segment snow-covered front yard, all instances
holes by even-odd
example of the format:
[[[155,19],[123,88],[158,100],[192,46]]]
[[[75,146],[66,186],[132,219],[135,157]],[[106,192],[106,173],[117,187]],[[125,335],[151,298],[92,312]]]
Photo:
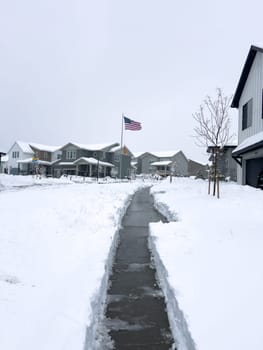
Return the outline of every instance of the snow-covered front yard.
[[[0,175],[0,333],[0,350],[70,350],[83,349],[86,334],[91,335],[87,342],[93,339],[101,298],[105,290],[108,270],[116,242],[116,233],[131,196],[138,188],[150,184],[144,182],[101,184],[74,184],[69,179],[53,180],[33,179],[29,177],[9,177]],[[263,191],[224,182],[221,188],[222,196],[220,200],[207,195],[207,183],[199,180],[176,178],[172,184],[168,182],[153,183],[152,191],[156,205],[164,214],[177,221],[166,224],[153,222],[150,227],[151,234],[150,245],[155,255],[160,279],[166,293],[169,313],[175,336],[179,343],[178,350],[238,350],[261,350],[263,342],[262,324],[263,306],[263,257],[262,253],[263,243]],[[35,184],[39,186],[18,189],[13,186],[26,186]],[[93,350],[94,346],[90,342],[89,349]]]
[[[90,332],[92,336],[92,328],[96,322],[96,315],[100,293],[104,291],[102,283],[105,282],[105,266],[109,257],[115,235],[131,195],[143,184],[141,183],[107,184],[63,184],[65,179],[53,181],[55,186],[34,187],[16,190],[11,185],[35,184],[31,177],[2,177],[2,189],[8,185],[8,190],[0,191],[0,220],[1,224],[0,249],[0,349],[7,350],[56,350],[83,349],[87,327],[91,328]],[[38,184],[47,184],[39,180]],[[52,178],[47,183],[52,185]]]
[[[172,185],[166,182],[152,188],[157,207],[165,213],[175,217],[178,221],[167,224],[157,223],[151,224],[151,233],[154,238],[153,244],[158,253],[156,259],[160,258],[167,272],[167,277],[164,284],[167,289],[167,295],[172,290],[178,302],[179,308],[183,313],[193,340],[198,350],[259,350],[263,348],[262,320],[263,316],[263,253],[263,191],[246,186],[240,186],[233,184],[223,183],[221,187],[222,196],[220,200],[207,195],[207,183],[201,180],[197,180],[176,178]],[[187,334],[180,332],[184,345],[187,341]],[[174,305],[170,299],[170,306]],[[181,321],[180,316],[177,325]]]

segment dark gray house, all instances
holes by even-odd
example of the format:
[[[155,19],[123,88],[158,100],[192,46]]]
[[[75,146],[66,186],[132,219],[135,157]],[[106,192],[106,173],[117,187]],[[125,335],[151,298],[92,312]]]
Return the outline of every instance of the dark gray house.
[[[221,149],[220,149],[218,157],[218,164],[219,172],[222,176],[224,179],[228,179],[232,181],[237,181],[237,164],[235,160],[233,159],[232,154],[233,151],[236,147],[236,145],[226,145]],[[215,148],[214,146],[209,146],[207,149],[207,153],[211,154],[209,160],[211,161],[214,159],[212,159]]]
[[[135,155],[136,156],[133,160],[137,168],[137,174],[150,174],[154,175],[157,174],[161,176],[167,176],[171,174],[178,176],[188,176],[188,160],[182,151],[171,151],[147,152]]]
[[[208,177],[208,165],[205,165],[190,159],[188,161],[188,172],[189,176],[193,176],[198,178],[202,178],[204,179]]]
[[[130,162],[131,157],[127,155],[119,154],[116,150],[120,143],[89,144],[82,144],[70,142],[62,147],[60,149],[62,153],[61,158],[53,166],[53,174],[56,178],[63,174],[93,177],[120,176],[120,160],[122,159],[121,165],[122,171],[121,177],[128,176],[129,172]]]

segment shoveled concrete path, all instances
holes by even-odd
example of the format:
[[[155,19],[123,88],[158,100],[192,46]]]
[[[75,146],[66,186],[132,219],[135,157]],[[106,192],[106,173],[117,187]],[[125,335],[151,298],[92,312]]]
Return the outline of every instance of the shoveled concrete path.
[[[173,340],[169,325],[164,298],[156,279],[156,271],[148,246],[148,223],[166,220],[154,209],[149,192],[149,188],[137,191],[124,217],[122,224],[123,228],[120,233],[120,243],[117,249],[116,258],[113,268],[113,273],[110,279],[110,286],[108,292],[108,302],[106,312],[106,326],[110,336],[114,342],[114,349],[123,350],[155,350],[172,349]]]

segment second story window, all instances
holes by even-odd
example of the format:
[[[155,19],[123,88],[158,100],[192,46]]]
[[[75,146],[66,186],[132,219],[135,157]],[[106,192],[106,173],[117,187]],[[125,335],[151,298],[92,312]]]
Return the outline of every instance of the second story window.
[[[66,159],[71,160],[76,159],[76,151],[72,150],[70,150],[66,152]]]
[[[12,158],[19,158],[19,152],[18,151],[14,151],[13,153],[12,151]]]
[[[252,125],[252,119],[253,103],[253,99],[250,99],[244,106],[243,104],[242,113],[242,130],[244,130]]]

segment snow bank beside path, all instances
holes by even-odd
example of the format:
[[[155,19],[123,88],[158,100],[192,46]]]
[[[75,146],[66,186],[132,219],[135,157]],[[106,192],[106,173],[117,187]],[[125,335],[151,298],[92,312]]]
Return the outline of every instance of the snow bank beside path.
[[[72,182],[69,177],[53,178],[47,178],[42,176],[36,175],[23,176],[21,175],[14,175],[0,174],[0,190],[14,188],[27,186],[40,185],[64,184],[71,183],[73,183]]]
[[[0,349],[9,350],[25,349],[30,350],[69,350],[83,349],[87,327],[93,322],[93,304],[98,298],[102,281],[105,277],[105,267],[113,241],[129,197],[143,184],[131,183],[129,184],[85,185],[76,185],[56,187],[36,187],[28,188],[22,191],[0,191],[0,219],[1,223],[0,252]]]
[[[263,342],[262,324],[263,306],[263,257],[262,253],[263,241],[262,229],[263,225],[263,191],[245,186],[223,183],[221,187],[222,196],[220,200],[207,195],[207,183],[201,180],[197,180],[176,178],[173,184],[167,182],[153,187],[152,192],[158,207],[166,208],[178,218],[178,222],[172,222],[168,224],[158,223],[151,223],[151,230],[153,249],[157,263],[159,257],[163,268],[161,272],[168,283],[167,291],[173,291],[172,297],[167,292],[171,306],[176,300],[183,314],[197,349],[204,350],[231,350],[235,349],[244,350],[250,349],[261,350]],[[184,349],[182,345],[179,350]]]

